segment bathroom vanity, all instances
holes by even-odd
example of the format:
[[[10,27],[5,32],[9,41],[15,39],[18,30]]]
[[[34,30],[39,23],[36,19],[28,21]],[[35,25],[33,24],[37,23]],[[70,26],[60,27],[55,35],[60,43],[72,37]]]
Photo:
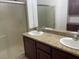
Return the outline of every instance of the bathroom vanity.
[[[44,33],[43,35],[39,36],[33,36],[26,33],[24,33],[23,36],[24,44],[25,52],[25,56],[26,56],[30,59],[79,59],[79,50],[74,49],[67,47],[63,45],[59,42],[60,38],[63,38],[64,36],[54,34],[50,33]]]

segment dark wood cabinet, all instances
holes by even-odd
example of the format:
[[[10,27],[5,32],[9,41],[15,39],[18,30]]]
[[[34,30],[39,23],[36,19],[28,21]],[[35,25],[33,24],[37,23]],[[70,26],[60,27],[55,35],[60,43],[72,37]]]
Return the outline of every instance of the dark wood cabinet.
[[[40,42],[36,42],[37,52],[37,59],[51,59],[51,47],[47,45]]]
[[[62,50],[58,49],[54,47],[52,47],[48,45],[41,42],[36,41],[31,38],[30,38],[23,36],[24,44],[25,51],[25,55],[30,59],[79,59],[79,57],[76,56],[71,54],[71,53],[66,52]]]
[[[51,53],[51,47],[47,45],[40,42],[37,42],[36,45],[37,49],[39,49],[49,54]]]
[[[51,58],[50,54],[48,54],[43,51],[39,49],[37,49],[37,59],[51,59]]]
[[[79,23],[68,23],[67,26],[67,30],[70,31],[78,31],[79,27]]]
[[[79,15],[79,0],[69,0],[69,15]]]
[[[25,55],[30,59],[36,59],[36,50],[35,45],[35,41],[33,41],[33,39],[23,36],[25,37],[23,37],[24,43]]]
[[[58,49],[53,49],[52,56],[53,56],[52,59],[75,59],[79,59],[79,58],[78,58],[75,56],[73,56],[73,55],[66,52],[62,51]]]

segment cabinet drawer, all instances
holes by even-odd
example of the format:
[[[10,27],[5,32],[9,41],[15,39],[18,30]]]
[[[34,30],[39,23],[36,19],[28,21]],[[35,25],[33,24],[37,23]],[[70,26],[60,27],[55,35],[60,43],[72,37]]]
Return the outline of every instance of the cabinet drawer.
[[[37,42],[36,44],[37,48],[42,50],[48,53],[52,52],[51,51],[51,47],[45,44]]]
[[[73,55],[67,52],[57,49],[53,48],[52,52],[53,50],[52,55],[52,59],[79,59],[79,57]]]
[[[51,59],[51,55],[44,52],[39,49],[37,49],[37,59]]]

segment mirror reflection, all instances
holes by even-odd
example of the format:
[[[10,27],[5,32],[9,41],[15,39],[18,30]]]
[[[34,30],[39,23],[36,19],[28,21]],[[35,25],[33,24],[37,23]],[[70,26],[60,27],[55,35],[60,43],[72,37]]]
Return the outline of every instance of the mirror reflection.
[[[68,8],[69,6],[68,13],[68,17],[67,30],[74,31],[78,31],[79,29],[79,0],[69,0],[68,3],[69,1]]]
[[[55,28],[55,12],[53,11],[55,11],[53,6],[46,5],[38,4],[38,23],[40,27],[45,26],[46,27]]]
[[[38,16],[38,21],[39,27],[46,27],[51,28],[55,28],[55,7],[54,6],[50,6],[50,4],[41,3],[37,0],[38,3],[37,4]]]
[[[72,31],[78,31],[79,27],[79,0],[70,0],[66,1],[68,0],[63,0],[61,3],[60,1],[58,2],[59,1],[55,2],[55,0],[37,0],[37,4],[38,14],[38,23],[40,27],[46,27],[55,29],[62,28],[63,29],[64,27],[65,30]],[[57,4],[61,4],[61,6],[59,5]]]

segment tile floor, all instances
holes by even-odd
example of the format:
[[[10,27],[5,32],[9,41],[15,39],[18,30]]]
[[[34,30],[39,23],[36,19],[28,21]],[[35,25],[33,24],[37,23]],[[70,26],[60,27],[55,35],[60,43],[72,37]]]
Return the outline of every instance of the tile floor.
[[[28,59],[27,56],[26,58],[24,54],[19,57],[16,59]]]
[[[23,58],[18,58],[21,59],[29,59],[25,57],[21,57]]]

